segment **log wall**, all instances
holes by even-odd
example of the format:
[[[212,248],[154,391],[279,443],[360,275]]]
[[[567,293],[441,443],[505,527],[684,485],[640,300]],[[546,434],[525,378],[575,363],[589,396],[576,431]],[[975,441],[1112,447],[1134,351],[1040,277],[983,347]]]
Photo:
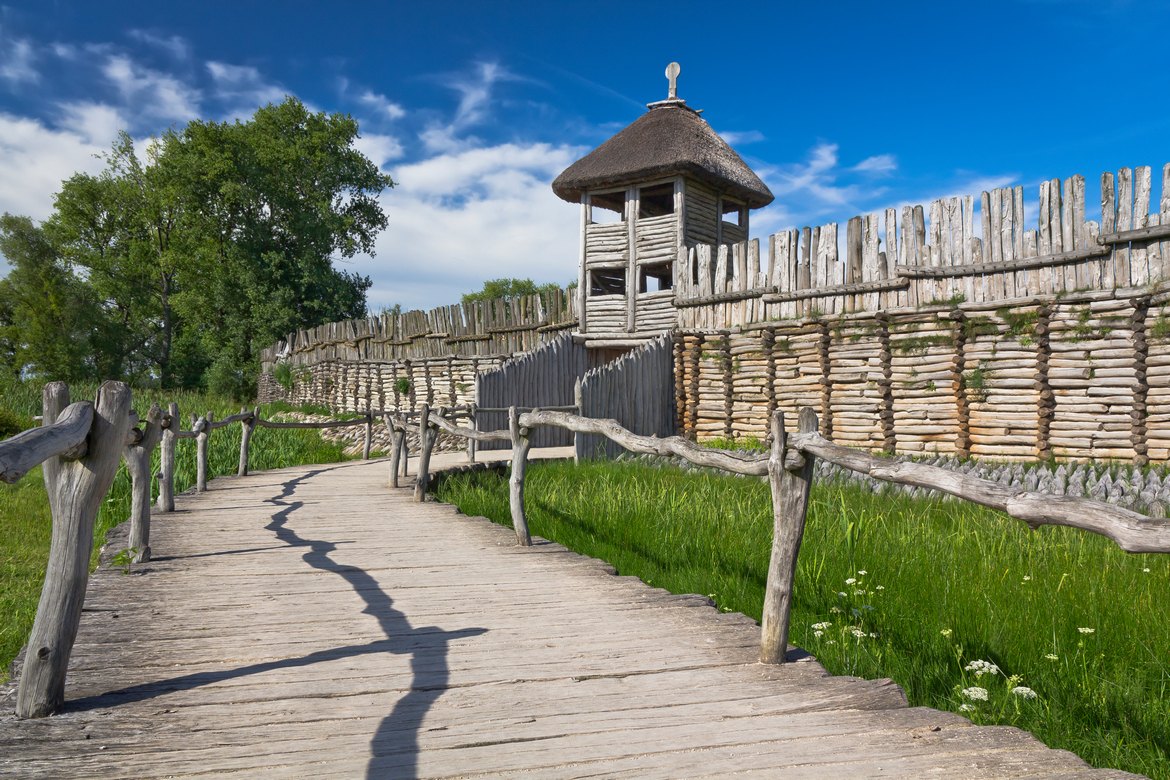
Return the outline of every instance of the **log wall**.
[[[580,417],[615,420],[624,428],[639,435],[665,437],[676,434],[675,398],[672,389],[674,382],[674,340],[669,334],[654,339],[644,345],[586,373],[580,383]],[[578,434],[576,439],[577,457],[615,457],[625,451],[621,445],[600,434]]]
[[[674,370],[677,423],[683,435],[700,440],[727,437],[765,439],[771,410],[782,408],[791,424],[802,405],[819,410],[822,435],[837,443],[870,450],[1023,460],[1049,457],[1130,461],[1141,464],[1170,458],[1170,282],[1147,287],[1030,297],[992,303],[955,305],[813,317],[714,331],[679,330],[675,335]]]

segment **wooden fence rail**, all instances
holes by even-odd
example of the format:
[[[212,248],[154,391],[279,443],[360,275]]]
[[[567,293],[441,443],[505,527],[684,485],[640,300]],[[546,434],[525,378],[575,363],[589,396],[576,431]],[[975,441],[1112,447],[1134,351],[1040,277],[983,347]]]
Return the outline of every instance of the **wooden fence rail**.
[[[519,546],[531,546],[523,499],[529,429],[543,425],[562,427],[580,434],[602,434],[631,452],[664,456],[679,456],[692,463],[743,475],[768,477],[773,505],[773,540],[761,625],[761,663],[784,663],[789,633],[792,589],[816,457],[887,482],[934,489],[1002,511],[1035,529],[1047,524],[1077,528],[1106,536],[1127,552],[1170,552],[1170,522],[1092,499],[1032,492],[925,464],[896,461],[831,443],[818,433],[818,418],[812,407],[800,409],[797,433],[786,433],[784,411],[776,410],[771,417],[770,453],[752,456],[706,448],[677,436],[662,439],[634,434],[614,421],[582,417],[558,411],[536,410],[522,413],[513,407],[509,414],[513,452],[509,491],[511,515]],[[482,437],[481,433],[451,425],[436,413],[428,414],[428,427],[441,428],[455,435]],[[420,464],[415,500],[425,496],[427,474]]]

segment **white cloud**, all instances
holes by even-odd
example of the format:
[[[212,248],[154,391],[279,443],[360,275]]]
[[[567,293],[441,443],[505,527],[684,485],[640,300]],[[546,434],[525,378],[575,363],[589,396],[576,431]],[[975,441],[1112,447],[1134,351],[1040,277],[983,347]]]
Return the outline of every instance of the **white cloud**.
[[[24,83],[36,83],[39,79],[39,74],[33,66],[34,56],[33,48],[29,42],[24,40],[9,41],[0,39],[0,77],[8,81],[14,85]]]
[[[733,147],[758,142],[765,140],[765,136],[760,131],[754,130],[740,132],[736,131],[718,131],[718,135],[729,145]]]
[[[401,106],[388,100],[384,95],[376,94],[368,90],[359,97],[360,101],[370,106],[379,114],[383,114],[391,120],[400,118],[405,116],[406,112]]]
[[[857,165],[853,167],[854,171],[880,175],[886,175],[891,173],[897,169],[897,164],[894,155],[890,154],[884,154],[867,158]]]
[[[361,152],[373,161],[375,165],[382,166],[387,162],[401,157],[404,152],[402,144],[393,136],[365,132],[354,141],[354,146]]]
[[[199,92],[171,76],[139,65],[124,55],[110,55],[102,69],[102,73],[117,89],[126,103],[135,107],[139,116],[152,119],[187,121],[198,117]]]
[[[368,297],[371,310],[401,302],[406,308],[427,308],[457,302],[460,293],[480,288],[485,279],[500,277],[531,278],[538,282],[565,284],[577,275],[579,210],[555,197],[549,183],[583,151],[569,146],[503,144],[498,146],[446,153],[395,169],[394,177],[401,184],[380,197],[389,225],[377,240],[377,257],[357,257],[350,269],[372,277],[373,284]]]
[[[97,109],[76,113],[73,127],[68,129],[54,129],[32,119],[0,113],[0,212],[26,215],[38,220],[46,219],[53,210],[53,196],[60,188],[61,182],[79,171],[98,173],[105,164],[94,156],[109,150],[114,136],[102,137],[110,131],[109,117]],[[84,114],[89,116],[93,123],[85,124]]]
[[[259,107],[272,103],[282,103],[287,91],[278,85],[268,82],[256,68],[249,66],[239,66],[210,60],[206,66],[215,84],[215,96],[229,107],[229,118],[242,118],[251,117]]]

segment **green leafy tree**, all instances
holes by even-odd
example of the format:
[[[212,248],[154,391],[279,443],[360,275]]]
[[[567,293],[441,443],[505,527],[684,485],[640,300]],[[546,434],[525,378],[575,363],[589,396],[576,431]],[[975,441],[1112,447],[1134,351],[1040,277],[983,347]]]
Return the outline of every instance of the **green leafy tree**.
[[[500,278],[485,281],[482,290],[462,295],[463,303],[509,297],[532,295],[538,293],[547,293],[561,288],[555,283],[538,285],[530,279]]]

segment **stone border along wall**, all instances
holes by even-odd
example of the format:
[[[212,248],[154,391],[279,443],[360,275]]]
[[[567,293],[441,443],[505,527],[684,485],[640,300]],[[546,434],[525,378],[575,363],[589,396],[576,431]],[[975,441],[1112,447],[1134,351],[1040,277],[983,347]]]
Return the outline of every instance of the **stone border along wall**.
[[[972,456],[1019,460],[1049,457],[1130,461],[1139,465],[1170,460],[1170,283],[1146,288],[1087,292],[1004,301],[849,314],[772,322],[713,332],[677,331],[675,335],[675,392],[679,430],[694,439],[765,437],[770,411],[780,407],[793,431],[799,406],[812,406],[821,415],[822,435],[841,445],[916,455]]]

